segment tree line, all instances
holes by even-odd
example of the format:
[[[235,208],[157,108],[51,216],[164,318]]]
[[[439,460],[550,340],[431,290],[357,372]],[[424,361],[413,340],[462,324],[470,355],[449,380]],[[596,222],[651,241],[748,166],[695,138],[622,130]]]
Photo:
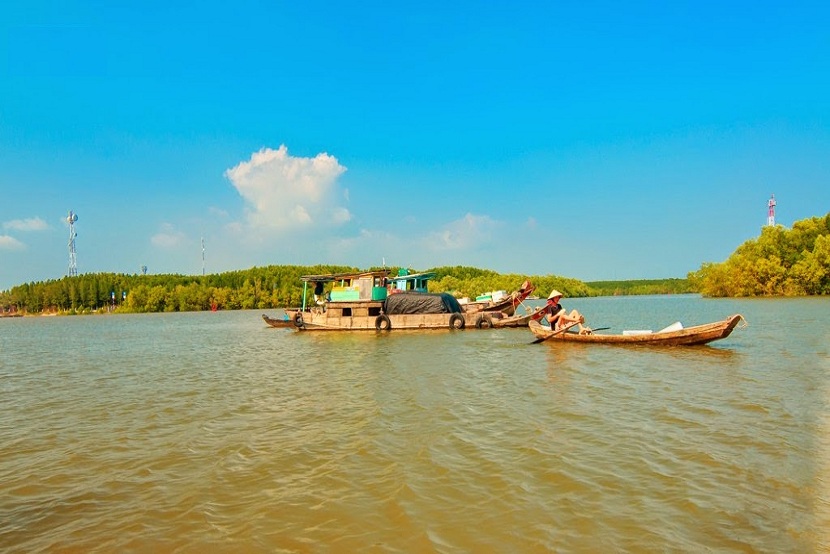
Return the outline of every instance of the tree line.
[[[705,296],[714,297],[783,296],[822,295],[830,294],[830,213],[822,217],[815,217],[795,222],[791,230],[780,225],[763,227],[759,237],[747,241],[741,245],[723,263],[704,263],[699,270],[688,274],[690,286]]]
[[[674,294],[684,294],[696,292],[691,286],[688,279],[678,278],[670,278],[666,279],[635,280],[619,281],[594,281],[586,283],[593,291],[602,296],[635,295]]]
[[[301,275],[353,271],[350,267],[328,265],[306,266],[288,266],[263,267],[199,276],[189,276],[173,274],[148,275],[104,273],[93,273],[47,281],[24,284],[0,293],[0,306],[6,313],[12,310],[30,313],[50,312],[85,313],[117,310],[123,312],[154,312],[197,311],[213,309],[246,309],[279,307],[297,305],[301,300],[302,292]]]
[[[91,313],[112,311],[141,313],[156,312],[285,308],[302,305],[303,287],[300,276],[361,271],[357,267],[329,265],[303,266],[275,265],[202,276],[95,273],[20,285],[0,293],[0,307],[4,312],[37,313]],[[685,280],[669,280],[586,283],[576,279],[553,275],[533,276],[502,274],[489,270],[463,266],[446,266],[426,270],[437,274],[430,284],[431,292],[449,292],[456,296],[473,298],[484,292],[499,290],[510,292],[519,289],[525,280],[530,280],[536,287],[536,293],[543,298],[555,287],[569,297],[583,297],[610,294],[643,294],[690,292],[682,284]],[[390,268],[394,276],[400,268]]]
[[[450,292],[456,296],[473,298],[484,292],[498,290],[515,291],[528,279],[536,286],[536,293],[543,298],[555,287],[569,297],[624,295],[699,293],[711,297],[830,295],[830,214],[795,222],[791,230],[780,225],[763,227],[759,237],[742,243],[723,263],[704,263],[699,270],[689,273],[686,279],[673,279],[584,282],[580,280],[554,275],[531,276],[498,273],[490,270],[464,266],[446,266],[429,269],[437,275],[430,283],[431,292]],[[0,293],[0,309],[4,313],[85,313],[109,311],[132,312],[156,312],[285,308],[301,305],[304,293],[300,276],[361,271],[357,267],[330,265],[301,266],[291,265],[272,265],[203,276],[96,273],[20,285]],[[389,268],[394,276],[400,268]]]

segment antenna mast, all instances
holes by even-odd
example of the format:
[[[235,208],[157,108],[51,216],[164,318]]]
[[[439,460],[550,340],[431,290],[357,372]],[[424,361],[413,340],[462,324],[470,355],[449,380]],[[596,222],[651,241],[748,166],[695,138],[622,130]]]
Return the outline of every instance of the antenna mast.
[[[768,213],[767,226],[775,226],[775,213],[776,201],[773,193],[768,202]]]
[[[202,274],[204,277],[205,273],[205,241],[203,236],[201,237],[202,255]]]
[[[70,210],[67,218],[66,219],[69,225],[69,238],[68,242],[69,256],[68,277],[72,277],[77,276],[76,244],[75,240],[77,236],[74,225],[78,219],[78,215],[74,213]]]

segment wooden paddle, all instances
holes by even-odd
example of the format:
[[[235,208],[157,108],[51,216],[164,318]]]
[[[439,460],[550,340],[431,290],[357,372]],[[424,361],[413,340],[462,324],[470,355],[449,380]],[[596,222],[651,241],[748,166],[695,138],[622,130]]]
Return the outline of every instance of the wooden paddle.
[[[578,321],[570,324],[544,337],[539,337],[530,344],[535,344],[543,342],[552,337],[558,335],[567,331],[571,328],[579,324]]]

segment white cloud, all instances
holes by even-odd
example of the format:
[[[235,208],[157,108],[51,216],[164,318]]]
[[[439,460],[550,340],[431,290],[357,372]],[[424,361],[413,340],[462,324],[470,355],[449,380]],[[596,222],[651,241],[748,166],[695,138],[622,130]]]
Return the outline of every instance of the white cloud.
[[[25,245],[16,239],[10,236],[6,235],[0,235],[0,250],[25,250]]]
[[[384,252],[387,249],[391,252],[399,250],[407,245],[406,241],[402,240],[396,235],[383,230],[378,230],[360,229],[357,235],[351,236],[341,236],[333,237],[328,245],[332,255],[333,253],[344,253],[349,256],[362,257],[368,254],[373,256],[376,251]]]
[[[238,222],[230,222],[223,227],[225,231],[232,235],[237,236],[244,234],[244,228],[242,224]]]
[[[336,180],[347,169],[338,163],[336,158],[323,152],[312,158],[292,157],[284,144],[276,150],[265,148],[252,154],[250,161],[244,161],[226,171],[225,175],[247,203],[247,222],[252,228],[281,230],[299,227],[340,225],[351,220],[351,215],[346,208],[338,205]],[[343,198],[349,197],[346,191]]]
[[[48,224],[42,219],[38,217],[12,220],[3,223],[3,229],[10,229],[20,231],[41,231],[49,228]]]
[[[502,225],[488,216],[481,216],[468,213],[463,218],[446,224],[443,228],[428,235],[427,240],[427,245],[434,250],[450,250],[471,249],[491,242],[492,232]]]
[[[331,215],[332,217],[332,222],[338,225],[346,223],[351,220],[351,215],[349,211],[342,207],[335,207],[332,211]]]
[[[228,218],[229,214],[226,210],[214,206],[208,207],[208,215],[215,216],[221,218]]]
[[[151,243],[155,246],[165,249],[171,249],[181,245],[186,241],[186,237],[184,233],[175,229],[173,225],[169,224],[163,224],[160,232],[151,237]]]

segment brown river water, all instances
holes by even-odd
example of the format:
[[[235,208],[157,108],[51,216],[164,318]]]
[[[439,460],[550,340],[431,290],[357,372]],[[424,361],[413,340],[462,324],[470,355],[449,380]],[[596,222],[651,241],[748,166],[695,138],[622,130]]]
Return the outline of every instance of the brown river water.
[[[694,296],[564,299],[565,308],[579,308],[595,328],[660,329],[678,320],[688,327],[742,313],[750,325],[709,346],[674,348],[532,343],[528,329],[409,332],[306,333],[266,327],[258,311],[0,319],[0,552],[724,552],[830,552],[830,299],[710,300]]]

